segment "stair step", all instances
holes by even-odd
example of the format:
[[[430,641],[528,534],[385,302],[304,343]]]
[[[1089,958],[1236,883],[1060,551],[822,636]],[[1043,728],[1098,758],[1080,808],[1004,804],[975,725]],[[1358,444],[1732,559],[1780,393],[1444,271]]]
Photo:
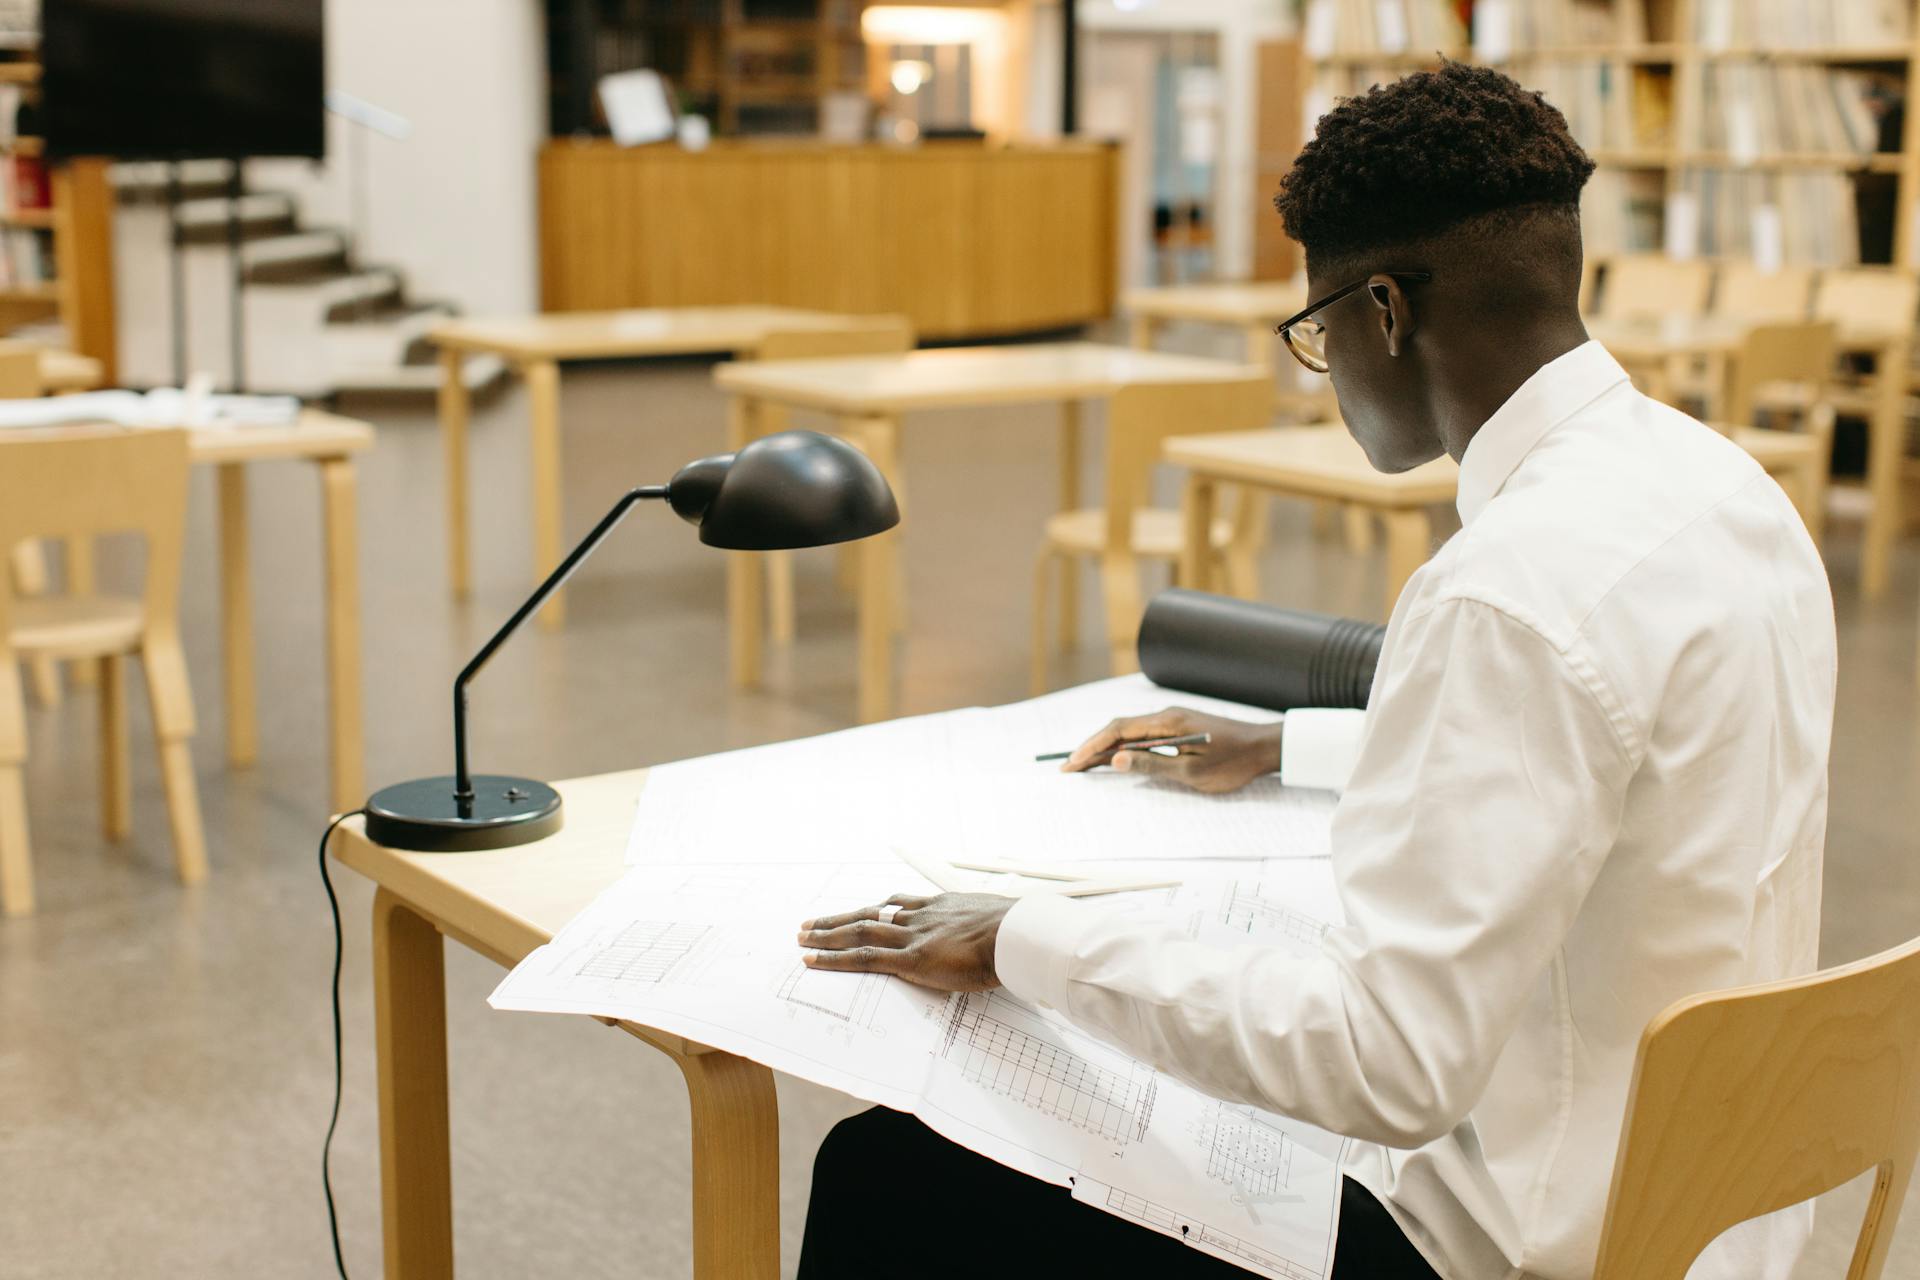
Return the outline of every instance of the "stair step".
[[[253,193],[242,196],[238,202],[240,238],[244,241],[289,234],[296,231],[297,209],[292,198],[282,193]],[[216,197],[204,196],[184,200],[177,206],[176,217],[182,241],[188,244],[226,244],[229,233],[229,210],[237,202],[222,194]]]
[[[399,273],[390,267],[319,271],[306,278],[250,280],[249,288],[258,290],[262,297],[277,298],[297,291],[303,295],[303,305],[310,305],[326,324],[351,318],[356,311],[375,306],[383,306],[401,296],[405,284]]]
[[[343,233],[326,230],[310,230],[255,239],[242,245],[242,258],[248,283],[319,283],[351,272],[347,264],[347,244]]]
[[[121,203],[160,203],[165,200],[169,181],[169,165],[163,162],[121,162],[110,167],[109,176]],[[224,198],[227,194],[230,182],[230,162],[214,160],[185,161],[180,167],[180,189],[183,199]]]
[[[433,363],[360,367],[348,366],[337,370],[332,381],[339,392],[433,394],[439,390],[441,374],[438,364]],[[463,361],[463,380],[470,392],[485,391],[504,376],[508,368],[504,361],[493,355],[476,355]]]

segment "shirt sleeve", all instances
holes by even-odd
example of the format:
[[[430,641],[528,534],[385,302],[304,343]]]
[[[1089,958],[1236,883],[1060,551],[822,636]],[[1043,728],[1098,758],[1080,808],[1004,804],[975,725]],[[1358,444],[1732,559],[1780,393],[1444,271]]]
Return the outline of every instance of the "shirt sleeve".
[[[1281,738],[1281,780],[1286,786],[1339,790],[1346,789],[1356,761],[1365,725],[1365,712],[1359,710],[1304,708],[1285,713]]]
[[[1388,661],[1332,831],[1335,878],[1348,922],[1329,931],[1315,955],[1274,947],[1216,948],[1193,940],[1182,919],[1159,920],[1059,898],[1025,898],[1007,914],[996,946],[997,975],[1012,993],[1060,1011],[1077,1025],[1213,1096],[1250,1103],[1358,1138],[1405,1150],[1450,1132],[1476,1103],[1529,998],[1560,947],[1614,840],[1631,763],[1591,681],[1538,633],[1497,608],[1474,601],[1449,601],[1407,623]]]

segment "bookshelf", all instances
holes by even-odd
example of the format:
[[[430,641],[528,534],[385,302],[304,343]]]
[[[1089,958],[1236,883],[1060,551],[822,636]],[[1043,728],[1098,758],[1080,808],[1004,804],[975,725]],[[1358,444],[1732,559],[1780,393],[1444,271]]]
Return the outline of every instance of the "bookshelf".
[[[4,173],[0,201],[0,334],[57,322],[67,348],[100,361],[107,382],[115,380],[116,350],[112,248],[113,193],[106,159],[75,159],[48,166],[42,138],[18,131],[17,123],[38,102],[40,67],[29,46],[0,64],[0,163]]]
[[[1920,0],[1889,0],[1876,4],[1810,5],[1798,0],[1306,0],[1302,20],[1308,59],[1306,127],[1337,97],[1436,63],[1438,55],[1498,66],[1559,105],[1599,167],[1583,208],[1590,246],[1595,253],[1662,250],[1687,256],[1750,257],[1816,267],[1888,262],[1920,268],[1920,125],[1913,68],[1920,67]],[[1448,38],[1431,38],[1449,17]]]
[[[685,111],[708,117],[719,134],[811,134],[818,131],[821,101],[832,93],[867,91],[867,62],[860,21],[866,0],[547,0],[550,133],[556,137],[605,134],[594,95],[600,76],[645,66],[666,75]]]

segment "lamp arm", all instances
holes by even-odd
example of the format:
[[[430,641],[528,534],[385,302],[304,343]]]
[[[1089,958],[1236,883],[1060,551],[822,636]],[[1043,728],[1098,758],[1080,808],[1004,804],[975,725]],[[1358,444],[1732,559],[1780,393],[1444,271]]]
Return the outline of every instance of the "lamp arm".
[[[463,810],[472,803],[474,796],[468,765],[466,728],[467,686],[505,642],[561,586],[639,501],[668,498],[669,486],[645,486],[631,490],[622,497],[461,670],[453,685],[456,800]]]

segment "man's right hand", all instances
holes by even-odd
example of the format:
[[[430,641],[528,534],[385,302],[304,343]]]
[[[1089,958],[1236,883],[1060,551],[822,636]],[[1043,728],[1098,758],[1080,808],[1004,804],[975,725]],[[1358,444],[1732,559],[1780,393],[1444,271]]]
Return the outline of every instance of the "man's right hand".
[[[1062,771],[1077,772],[1108,764],[1117,771],[1174,780],[1201,792],[1217,794],[1237,790],[1260,776],[1280,769],[1281,724],[1256,725],[1181,708],[1169,708],[1158,713],[1114,720],[1079,746],[1062,766]],[[1146,751],[1122,749],[1125,742],[1201,734],[1210,734],[1210,743],[1180,748],[1179,756],[1169,757]]]

